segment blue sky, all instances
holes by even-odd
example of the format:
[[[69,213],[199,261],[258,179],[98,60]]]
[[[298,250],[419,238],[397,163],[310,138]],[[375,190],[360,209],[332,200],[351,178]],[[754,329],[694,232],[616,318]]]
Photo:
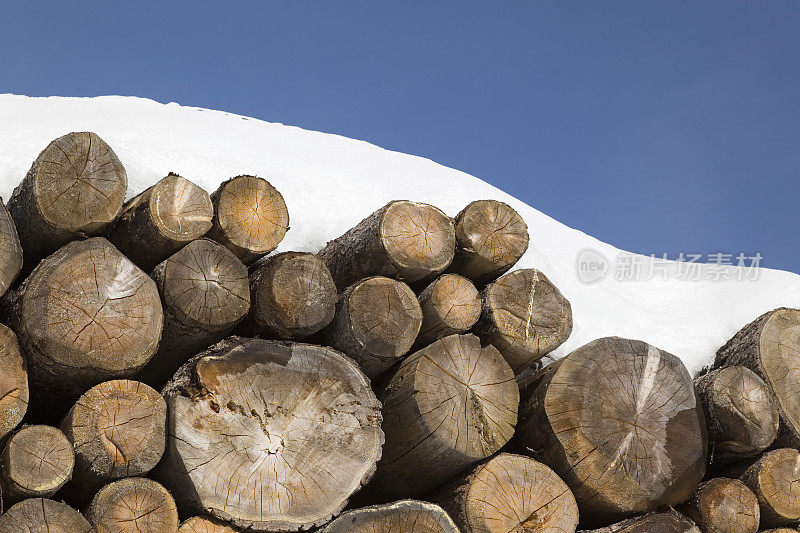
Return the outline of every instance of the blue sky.
[[[645,253],[762,253],[763,265],[800,272],[798,201],[800,197],[800,2],[643,2],[172,2],[4,2],[0,20],[0,93],[82,96],[124,94],[217,109],[371,141],[386,148],[421,155],[480,177],[567,224],[624,249]]]

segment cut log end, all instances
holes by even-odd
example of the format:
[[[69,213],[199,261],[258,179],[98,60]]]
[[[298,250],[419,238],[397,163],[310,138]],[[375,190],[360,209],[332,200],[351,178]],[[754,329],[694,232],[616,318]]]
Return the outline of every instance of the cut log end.
[[[239,532],[223,522],[211,517],[207,517],[195,516],[183,522],[178,529],[178,533],[237,533]]]
[[[795,523],[800,517],[800,492],[796,489],[800,482],[800,453],[796,449],[782,448],[766,452],[742,474],[741,479],[755,494],[758,499],[761,509],[761,524],[770,527],[787,526]]]
[[[89,522],[78,511],[63,503],[47,499],[31,498],[18,503],[11,507],[4,515],[0,516],[0,531],[11,533],[45,532],[50,533],[96,533]]]
[[[20,423],[27,411],[29,396],[27,366],[22,356],[16,336],[13,331],[0,323],[0,438],[4,437]]]
[[[321,533],[370,533],[396,531],[401,532],[426,533],[459,533],[458,529],[451,519],[443,509],[437,505],[417,500],[402,500],[388,504],[372,506],[351,510],[344,513],[323,529]]]
[[[598,529],[580,531],[579,533],[703,533],[692,520],[677,511],[671,510],[664,512],[657,512],[649,513],[645,515],[624,520],[618,523]]]
[[[701,484],[695,491],[689,501],[680,509],[690,518],[706,533],[758,533],[760,518],[759,503],[754,493],[741,481],[727,478],[715,478]]]
[[[120,480],[107,485],[97,492],[88,508],[87,517],[98,533],[176,533],[178,529],[178,513],[174,500],[168,491],[158,483],[146,478],[134,477]]]
[[[7,500],[18,501],[27,498],[49,498],[68,482],[72,475],[74,464],[74,455],[72,445],[60,430],[54,427],[43,425],[24,426],[8,440],[3,451],[1,470],[5,496]]]
[[[464,333],[471,329],[480,316],[481,304],[479,293],[473,284],[467,278],[454,274],[446,274],[439,277],[424,289],[418,298],[423,314],[423,321],[417,341],[417,345],[421,347],[438,339],[454,334]]]
[[[7,209],[0,198],[0,298],[4,296],[21,270],[23,262],[23,252],[16,228],[12,219]]]

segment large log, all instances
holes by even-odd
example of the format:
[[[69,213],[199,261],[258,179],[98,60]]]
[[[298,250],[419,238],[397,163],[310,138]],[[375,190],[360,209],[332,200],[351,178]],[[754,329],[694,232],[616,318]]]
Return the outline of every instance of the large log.
[[[245,264],[249,264],[275,249],[281,241],[289,227],[289,215],[283,196],[268,182],[262,178],[246,175],[240,175],[223,182],[211,196],[214,209],[213,225],[207,236],[226,246]]]
[[[166,403],[154,389],[140,382],[128,380],[112,380],[96,385],[83,394],[68,412],[61,425],[62,429],[74,448],[76,459],[75,474],[69,487],[75,500],[85,504],[99,488],[111,481],[124,477],[145,475],[158,463],[164,453],[166,424]]]
[[[702,533],[700,529],[687,517],[674,510],[670,510],[665,512],[653,512],[642,516],[624,520],[615,524],[597,529],[591,530],[583,530],[578,533]]]
[[[373,213],[343,235],[328,243],[319,253],[327,265],[340,292],[362,278],[378,275],[395,278],[409,283],[435,276],[445,270],[452,263],[455,247],[455,234],[452,220],[439,209],[427,204],[402,200],[391,202]]]
[[[211,517],[200,516],[196,516],[188,519],[182,523],[178,529],[178,533],[237,533],[237,531],[223,522]]]
[[[420,294],[418,298],[423,314],[423,321],[415,344],[420,348],[438,339],[454,334],[460,334],[468,332],[479,318],[481,310],[481,300],[478,292],[474,285],[465,277],[455,274],[446,274],[439,277],[426,287]]]
[[[16,228],[12,219],[8,211],[0,198],[0,298],[4,296],[21,270],[23,262],[23,252]]]
[[[542,532],[546,531],[574,533],[578,524],[578,506],[572,493],[563,481],[547,466],[528,457],[506,453],[502,453],[460,476],[437,493],[436,499],[454,520],[464,533]]]
[[[776,444],[800,449],[800,310],[787,308],[779,308],[764,314],[744,327],[717,352],[714,368],[739,365],[748,367],[762,378],[772,393],[778,405],[780,414],[780,427]]]
[[[330,348],[298,343],[230,337],[186,363],[164,390],[169,412],[167,452],[155,474],[172,490],[186,512],[206,512],[240,527],[263,531],[291,531],[323,524],[342,509],[350,495],[372,476],[382,445],[380,406],[365,376],[352,361]]]
[[[382,396],[386,445],[373,482],[366,490],[380,498],[417,497],[439,486],[460,472],[497,452],[513,435],[517,417],[519,394],[512,370],[493,346],[481,347],[479,339],[473,335],[454,335],[440,339],[405,359],[388,382]]]
[[[127,177],[124,167],[112,149],[94,132],[68,133],[52,141],[39,155],[21,183],[14,191],[7,204],[8,210],[15,224],[24,252],[25,271],[29,272],[39,261],[70,241],[84,236],[104,233],[121,211],[127,190]]]
[[[7,502],[20,501],[27,498],[49,498],[65,485],[72,476],[74,464],[74,454],[71,444],[60,430],[54,427],[45,425],[24,426],[6,442],[0,462],[0,474],[2,478],[3,494]]]
[[[679,508],[685,514],[695,522],[704,533],[758,533],[760,518],[759,503],[754,493],[743,483],[739,480],[727,478],[715,478],[700,484],[687,502]]]
[[[110,483],[97,492],[87,510],[87,517],[97,533],[177,533],[179,522],[177,508],[174,500],[168,491],[158,483],[150,479],[139,477],[130,477]]]
[[[502,202],[494,200],[477,200],[467,205],[455,218],[456,251],[450,270],[469,278],[480,286],[492,281],[507,271],[520,259],[527,249],[529,242],[528,228],[523,218],[510,206]]]
[[[483,341],[493,344],[506,359],[514,371],[519,373],[565,342],[572,330],[572,315],[570,303],[541,271],[534,269],[521,269],[505,274],[482,290],[482,314],[475,328]]]
[[[517,432],[516,445],[554,469],[573,491],[580,508],[582,518],[589,525],[611,521],[631,514],[652,511],[663,505],[675,505],[687,499],[703,477],[706,467],[707,441],[704,417],[688,372],[679,358],[646,343],[615,337],[597,339],[544,368],[536,389],[522,409],[522,422]]]
[[[733,366],[715,370],[697,377],[694,381],[698,396],[703,406],[711,449],[712,462],[716,465],[757,455],[770,446],[777,436],[779,421],[778,407],[764,381],[748,368],[741,366]]]
[[[157,288],[151,279],[102,237],[69,243],[44,260],[14,293],[7,312],[17,334],[27,360],[31,387],[31,406],[54,412],[52,402],[74,401],[79,394],[101,381],[131,375],[141,368],[156,352],[161,333],[163,314]]]
[[[371,533],[388,532],[431,533],[459,533],[458,529],[452,520],[442,508],[437,505],[417,500],[401,500],[389,504],[370,506],[351,510],[342,514],[323,529],[319,533]]]
[[[375,276],[363,280],[351,286],[341,294],[337,303],[335,317],[331,323],[324,331],[324,337],[327,344],[343,352],[357,362],[362,370],[370,379],[374,379],[387,370],[410,350],[420,329],[422,321],[422,312],[415,294],[405,283],[379,276]]]
[[[251,311],[248,320],[248,325],[254,334],[266,337],[297,340],[313,335],[329,324],[334,316],[337,299],[337,290],[327,266],[319,257],[313,254],[294,252],[287,252],[266,258],[251,275],[250,282]]]
[[[17,338],[13,331],[4,325],[0,324],[0,439],[14,429],[23,419],[27,411],[29,396],[27,365],[22,356]]]
[[[740,478],[755,494],[759,501],[761,512],[761,525],[767,527],[789,526],[795,524],[800,517],[800,492],[797,488],[800,484],[800,451],[790,448],[781,448],[766,452],[757,460],[744,470]]]
[[[4,515],[0,516],[0,531],[7,533],[96,533],[89,522],[76,510],[66,504],[48,499],[32,498],[18,503],[11,507]]]
[[[250,306],[249,280],[247,269],[241,261],[225,247],[210,239],[198,239],[187,245],[157,266],[151,273],[161,296],[164,312],[164,326],[158,352],[138,374],[138,378],[155,387],[161,387],[183,363],[203,349],[225,337],[248,313]]]
[[[192,241],[205,235],[211,228],[214,210],[208,193],[196,184],[176,174],[170,173],[155,184],[126,203],[109,237],[110,241],[125,255],[146,272],[150,272],[156,265]]]

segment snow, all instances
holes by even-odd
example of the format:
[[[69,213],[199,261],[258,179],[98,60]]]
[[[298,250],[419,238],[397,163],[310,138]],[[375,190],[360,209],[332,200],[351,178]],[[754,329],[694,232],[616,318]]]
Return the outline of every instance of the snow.
[[[490,198],[505,201],[520,212],[528,224],[532,243],[517,267],[537,267],[556,284],[572,304],[575,326],[570,339],[551,355],[558,357],[596,338],[613,335],[646,341],[683,359],[691,373],[713,360],[714,351],[742,326],[764,312],[780,306],[800,307],[800,275],[761,268],[756,275],[743,275],[730,280],[712,280],[707,266],[697,281],[678,275],[676,263],[663,263],[670,276],[636,281],[622,280],[612,271],[591,283],[583,283],[577,272],[578,259],[606,259],[609,268],[621,250],[566,226],[479,179],[420,157],[389,151],[365,142],[225,113],[130,97],[66,98],[36,98],[0,94],[0,195],[7,199],[40,151],[53,139],[71,131],[94,131],[110,144],[126,167],[129,180],[129,198],[173,171],[212,191],[225,179],[245,172],[266,178],[284,195],[290,214],[291,228],[278,250],[316,251],[391,199],[405,199],[432,203],[453,216],[472,200]]]

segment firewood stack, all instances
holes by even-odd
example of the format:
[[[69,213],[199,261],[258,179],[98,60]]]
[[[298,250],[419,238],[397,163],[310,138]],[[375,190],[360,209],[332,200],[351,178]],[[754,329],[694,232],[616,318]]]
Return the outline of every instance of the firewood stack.
[[[754,319],[721,348],[711,369],[692,377],[679,357],[645,342],[617,337],[599,338],[558,359],[549,356],[573,331],[571,303],[545,273],[536,268],[513,269],[531,242],[525,221],[510,205],[478,198],[452,218],[433,205],[406,200],[391,201],[316,252],[276,250],[289,229],[289,209],[278,189],[261,177],[243,174],[228,179],[212,194],[174,171],[125,203],[128,175],[112,148],[93,132],[65,134],[46,146],[0,213],[0,511],[0,533],[37,531],[170,533],[262,531],[503,533],[797,531],[800,508],[800,309],[777,309]]]

